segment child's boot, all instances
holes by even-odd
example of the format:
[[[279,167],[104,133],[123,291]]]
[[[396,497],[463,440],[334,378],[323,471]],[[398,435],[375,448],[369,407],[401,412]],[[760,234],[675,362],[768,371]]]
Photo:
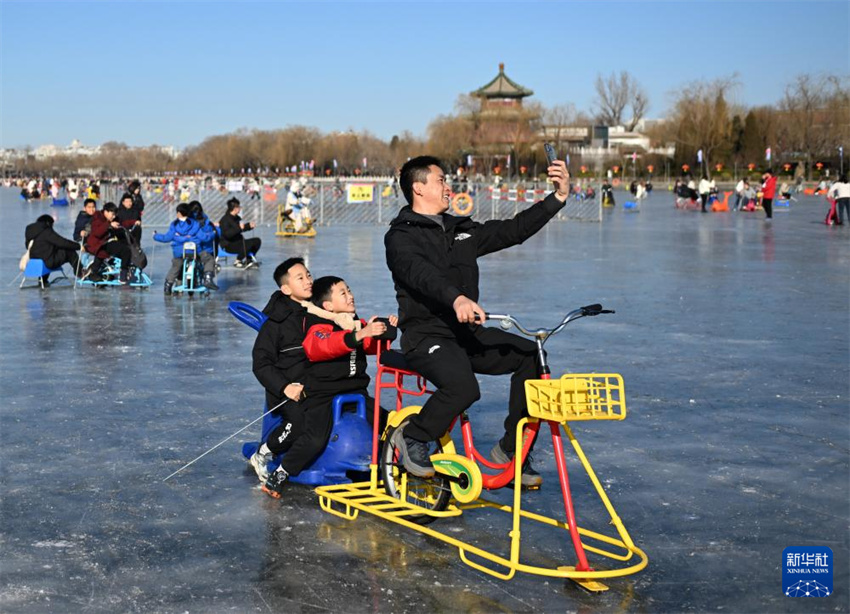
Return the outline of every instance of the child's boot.
[[[287,472],[283,468],[279,468],[266,480],[261,489],[270,496],[277,499],[281,498],[284,488],[284,486],[289,477]]]
[[[172,290],[174,283],[169,281],[166,281],[164,285],[164,293],[167,297],[168,296],[172,295]]]
[[[215,284],[213,276],[211,272],[205,272],[203,280],[203,285],[207,288],[213,290],[217,290],[220,288]]]

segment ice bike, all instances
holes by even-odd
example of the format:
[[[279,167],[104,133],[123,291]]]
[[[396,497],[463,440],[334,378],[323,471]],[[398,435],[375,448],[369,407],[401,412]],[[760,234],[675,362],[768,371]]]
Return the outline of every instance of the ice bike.
[[[525,382],[528,416],[519,422],[516,433],[517,458],[505,464],[495,463],[475,449],[471,424],[464,411],[440,440],[431,459],[437,475],[427,480],[407,474],[391,441],[392,434],[422,408],[403,404],[404,397],[428,395],[427,382],[407,365],[401,352],[389,350],[389,340],[379,349],[375,396],[376,426],[382,389],[394,391],[396,409],[390,414],[383,434],[374,426],[369,482],[316,488],[322,510],[353,521],[363,511],[418,531],[457,547],[464,564],[501,579],[510,580],[518,571],[545,576],[567,578],[592,591],[608,590],[599,580],[636,573],[647,565],[647,556],[632,541],[567,422],[573,421],[622,420],[627,416],[622,376],[615,374],[567,374],[553,381],[544,348],[546,341],[577,319],[612,312],[599,305],[590,305],[569,312],[555,328],[529,329],[511,315],[487,314],[488,319],[498,321],[504,330],[515,327],[520,333],[536,341],[540,379]],[[543,423],[549,425],[565,513],[563,521],[522,509],[522,488],[514,488],[513,505],[505,505],[482,498],[482,490],[493,490],[521,482],[522,466]],[[457,516],[480,507],[506,511],[512,518],[508,556],[499,555],[426,525],[437,519]],[[577,526],[561,433],[562,428],[617,530],[617,538]],[[529,520],[567,531],[577,558],[575,564],[544,567],[520,561],[521,520]],[[618,568],[596,569],[590,566],[586,552],[630,565]],[[458,451],[450,435],[459,421],[463,452]],[[405,387],[405,378],[413,378],[416,384]]]

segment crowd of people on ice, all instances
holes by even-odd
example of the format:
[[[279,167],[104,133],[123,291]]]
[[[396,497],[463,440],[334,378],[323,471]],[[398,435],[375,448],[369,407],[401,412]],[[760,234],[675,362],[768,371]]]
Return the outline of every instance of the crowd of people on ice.
[[[343,278],[327,276],[314,280],[301,257],[285,259],[273,272],[277,289],[262,312],[267,316],[253,347],[253,373],[265,389],[268,405],[282,420],[249,459],[266,494],[279,499],[289,478],[299,474],[326,447],[332,426],[331,399],[342,393],[361,393],[371,403],[365,355],[375,351],[378,339],[396,325],[404,331],[400,348],[409,367],[424,376],[436,389],[420,412],[393,435],[400,463],[409,474],[427,479],[435,474],[429,458],[432,444],[479,396],[475,373],[513,373],[505,434],[490,451],[492,461],[505,464],[514,456],[515,427],[526,414],[523,384],[537,374],[535,344],[500,329],[476,325],[487,318],[479,303],[477,257],[521,243],[544,227],[574,194],[564,162],[556,161],[547,170],[556,190],[510,219],[478,224],[468,217],[447,214],[453,190],[438,159],[423,155],[407,162],[401,170],[399,184],[408,205],[400,210],[385,236],[387,263],[395,285],[400,315],[364,320],[357,317],[353,292]],[[117,256],[121,262],[121,283],[127,283],[127,269],[136,262],[131,252],[141,238],[145,207],[140,180],[130,181],[118,204],[108,202],[98,211],[96,198],[86,198],[75,222],[73,241],[54,232],[52,216],[44,215],[25,228],[25,241],[31,257],[40,258],[52,269],[68,262],[82,277],[97,280],[104,260]],[[171,244],[173,259],[163,287],[168,295],[181,270],[184,244],[191,241],[199,249],[205,284],[214,290],[216,242],[237,255],[236,267],[252,267],[262,241],[243,235],[255,225],[240,218],[241,202],[232,197],[220,222],[212,223],[198,200],[179,204],[167,231],[153,234],[153,240]],[[675,194],[706,206],[717,187],[704,176],[697,185],[691,176],[677,182]],[[826,190],[837,206],[836,224],[850,216],[850,187],[844,174]],[[761,205],[770,218],[777,178],[768,170],[761,179]],[[756,196],[747,178],[736,186],[735,210],[749,205]],[[541,479],[528,458],[522,468],[522,485],[539,486]],[[631,188],[635,197],[652,188],[637,182]],[[92,263],[82,268],[79,251],[91,254]],[[274,471],[271,462],[282,454],[283,459]],[[790,197],[790,188],[784,185],[778,190]],[[301,182],[290,190],[297,194]]]
[[[103,281],[107,260],[114,259],[120,268],[117,281],[123,285],[130,283],[132,269],[145,267],[146,260],[141,249],[142,224],[145,205],[139,181],[135,180],[129,183],[118,204],[107,202],[99,210],[97,198],[86,197],[75,221],[72,239],[64,238],[53,229],[54,217],[44,214],[25,228],[25,246],[29,257],[43,260],[47,268],[53,270],[70,263],[75,277],[95,283]],[[200,259],[205,287],[214,290],[219,289],[215,283],[216,270],[215,261],[219,247],[235,256],[235,268],[249,268],[256,264],[256,255],[262,245],[259,237],[245,238],[244,233],[255,228],[254,222],[243,222],[240,216],[242,203],[236,197],[227,201],[227,211],[218,222],[213,223],[206,214],[201,203],[197,200],[176,205],[176,217],[164,233],[153,232],[153,240],[172,245],[172,263],[165,280],[164,291],[168,296],[182,270],[185,244],[194,243],[194,254]],[[90,254],[89,263],[83,267],[82,254]],[[43,283],[48,284],[48,274],[43,276]]]

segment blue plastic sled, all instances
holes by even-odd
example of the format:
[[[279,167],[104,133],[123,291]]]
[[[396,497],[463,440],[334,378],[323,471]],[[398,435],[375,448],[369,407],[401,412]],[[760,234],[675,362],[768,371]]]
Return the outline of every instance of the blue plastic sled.
[[[363,395],[339,395],[333,399],[333,425],[328,445],[319,457],[298,475],[290,478],[293,483],[312,485],[323,485],[349,483],[352,481],[347,472],[368,472],[371,456],[372,429],[368,423],[366,402]],[[258,331],[267,318],[265,314],[250,305],[233,301],[228,306],[230,313],[240,321]],[[270,432],[281,423],[283,417],[272,414],[265,415],[262,425],[261,442],[245,442],[242,447],[243,456],[248,459],[256,452],[262,442],[266,440]],[[269,471],[276,469],[284,455],[280,455],[269,466]],[[353,405],[357,407],[355,412],[344,411]],[[264,403],[263,414],[269,410]]]

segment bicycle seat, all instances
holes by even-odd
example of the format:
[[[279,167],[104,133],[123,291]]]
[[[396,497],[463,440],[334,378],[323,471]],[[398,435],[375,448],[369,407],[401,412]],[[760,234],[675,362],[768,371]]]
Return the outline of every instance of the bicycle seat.
[[[389,350],[381,353],[380,360],[380,364],[389,368],[413,372],[412,367],[407,362],[402,352],[394,350]]]

